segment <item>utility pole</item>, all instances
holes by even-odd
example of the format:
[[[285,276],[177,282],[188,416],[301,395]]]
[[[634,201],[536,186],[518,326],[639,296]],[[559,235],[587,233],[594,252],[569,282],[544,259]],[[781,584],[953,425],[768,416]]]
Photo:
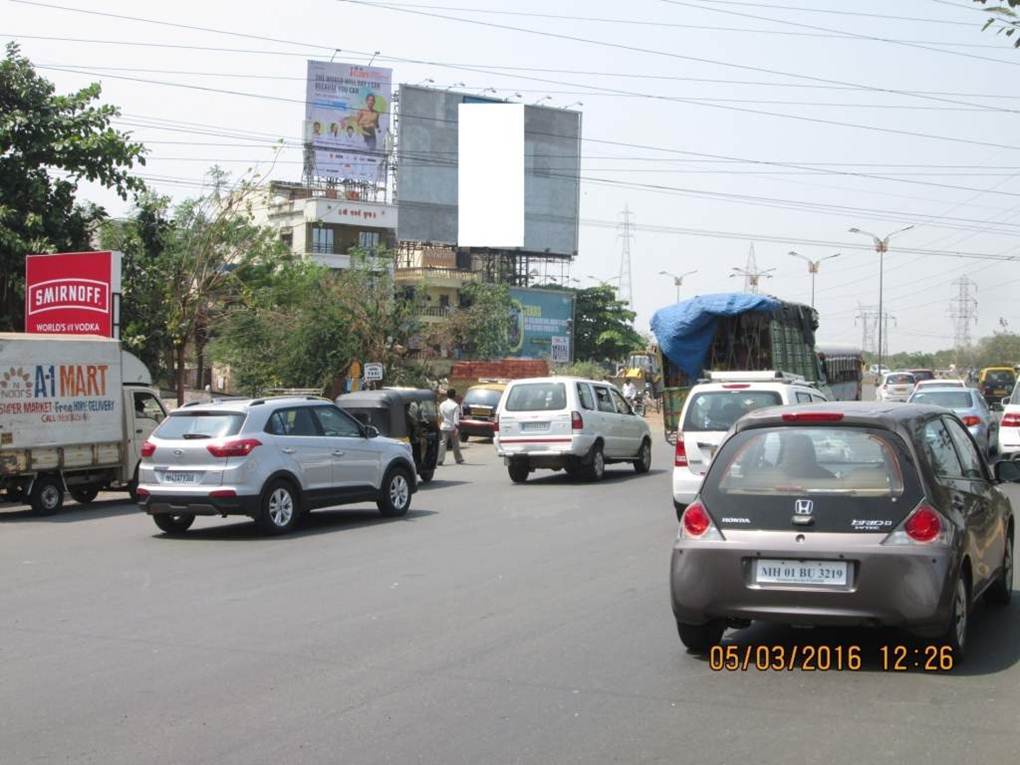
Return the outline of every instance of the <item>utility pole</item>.
[[[621,213],[622,219],[620,226],[621,231],[619,235],[622,241],[619,281],[620,300],[630,306],[632,301],[632,282],[631,249],[632,230],[631,219],[632,213],[629,209],[629,205],[625,204],[624,209]]]
[[[881,368],[881,358],[888,355],[888,328],[890,319],[896,324],[896,317],[886,312],[880,313],[874,305],[866,306],[859,304],[858,311],[855,317],[855,323],[861,322],[862,330],[861,350],[873,352],[879,360],[877,366]]]
[[[815,278],[819,271],[820,262],[837,257],[841,254],[837,253],[817,259],[812,259],[806,256],[800,254],[792,250],[788,254],[803,260],[807,263],[809,273],[811,277],[811,307],[814,308],[815,302]]]
[[[977,284],[966,276],[962,276],[951,284],[956,288],[956,295],[950,302],[948,312],[949,317],[954,320],[954,345],[958,352],[970,346],[971,342],[971,323],[977,324],[977,298],[971,294],[971,290],[977,291]]]
[[[730,277],[741,276],[744,278],[744,291],[753,294],[758,294],[760,280],[763,278],[773,278],[772,272],[776,270],[775,268],[766,269],[762,270],[757,267],[754,245],[752,242],[749,252],[746,264],[744,268],[733,267]]]
[[[880,317],[884,315],[883,310],[883,287],[884,265],[884,255],[888,250],[888,242],[895,235],[912,229],[915,225],[911,224],[889,234],[882,238],[856,227],[850,228],[848,232],[860,234],[871,237],[873,241],[875,250],[879,255],[879,294],[878,313]],[[880,318],[878,325],[878,365],[881,369],[883,350],[883,322]]]

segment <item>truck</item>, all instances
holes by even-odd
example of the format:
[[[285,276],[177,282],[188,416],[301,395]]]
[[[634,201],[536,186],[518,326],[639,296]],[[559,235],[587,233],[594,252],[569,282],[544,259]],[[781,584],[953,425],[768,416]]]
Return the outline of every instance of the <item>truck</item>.
[[[710,371],[759,371],[772,370],[798,376],[828,392],[824,367],[815,351],[815,332],[818,326],[818,313],[809,306],[780,300],[771,296],[745,293],[720,293],[699,296],[664,307],[652,315],[651,326],[658,342],[663,380],[663,421],[666,440],[673,444],[684,403],[692,387]]]
[[[118,340],[95,336],[0,333],[0,499],[18,503],[28,501],[35,513],[46,516],[62,510],[65,493],[83,505],[92,502],[102,490],[125,490],[134,496],[141,446],[166,414],[157,389],[153,388],[150,373],[138,358],[123,350]]]

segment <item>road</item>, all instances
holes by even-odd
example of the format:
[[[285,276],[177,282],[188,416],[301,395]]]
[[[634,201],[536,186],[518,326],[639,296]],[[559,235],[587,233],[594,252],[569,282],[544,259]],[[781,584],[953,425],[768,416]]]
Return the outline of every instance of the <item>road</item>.
[[[0,757],[3,763],[371,763],[814,762],[841,763],[1013,761],[1020,750],[1020,597],[1007,610],[978,609],[968,662],[952,674],[882,672],[875,657],[880,643],[903,643],[906,637],[893,631],[798,630],[762,625],[727,634],[729,644],[861,645],[867,658],[860,672],[712,672],[706,660],[685,654],[677,638],[668,602],[668,556],[676,525],[669,493],[670,452],[658,443],[653,474],[642,477],[619,465],[602,485],[573,484],[557,473],[512,486],[488,445],[471,443],[465,466],[444,466],[405,519],[382,520],[370,506],[317,513],[298,534],[262,539],[247,520],[202,519],[184,538],[163,537],[151,522],[117,497],[42,520],[18,510],[0,513]]]

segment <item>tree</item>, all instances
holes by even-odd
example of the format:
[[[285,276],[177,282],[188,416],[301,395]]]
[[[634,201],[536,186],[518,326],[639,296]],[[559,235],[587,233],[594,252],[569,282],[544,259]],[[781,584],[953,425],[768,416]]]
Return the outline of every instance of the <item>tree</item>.
[[[121,113],[114,106],[96,104],[102,90],[97,82],[69,95],[56,95],[54,85],[38,75],[28,59],[20,55],[18,46],[10,42],[0,66],[0,330],[19,330],[23,328],[24,257],[31,253],[89,249],[91,235],[97,223],[107,216],[101,207],[76,201],[77,185],[84,179],[114,190],[123,199],[144,188],[142,181],[129,173],[135,163],[144,165],[143,147],[109,125]]]
[[[461,289],[462,306],[452,310],[446,321],[439,324],[430,331],[429,344],[436,345],[445,344],[459,349],[467,356],[478,359],[495,359],[507,356],[511,348],[509,332],[512,306],[508,285],[479,282],[473,282]]]
[[[1016,10],[1020,5],[1020,0],[998,0],[999,6],[984,9],[989,15],[982,30],[995,26],[997,34],[1003,34],[1007,37],[1015,37],[1014,46],[1020,48],[1020,34],[1016,34],[1020,29],[1020,16]],[[986,6],[989,0],[973,0],[975,2]]]
[[[633,351],[644,347],[644,341],[632,324],[636,314],[627,308],[627,304],[617,298],[615,289],[608,285],[601,285],[590,288],[575,290],[574,328],[575,360],[619,360]]]

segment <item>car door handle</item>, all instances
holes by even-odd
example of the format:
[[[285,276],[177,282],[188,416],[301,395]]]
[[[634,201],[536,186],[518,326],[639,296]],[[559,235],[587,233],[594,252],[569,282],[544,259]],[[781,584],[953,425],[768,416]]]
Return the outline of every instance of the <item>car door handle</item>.
[[[282,448],[281,451],[282,452],[286,454],[291,454],[295,453],[295,449],[293,448]]]
[[[345,452],[341,450],[334,450],[332,453],[333,456],[341,457],[344,456]]]

